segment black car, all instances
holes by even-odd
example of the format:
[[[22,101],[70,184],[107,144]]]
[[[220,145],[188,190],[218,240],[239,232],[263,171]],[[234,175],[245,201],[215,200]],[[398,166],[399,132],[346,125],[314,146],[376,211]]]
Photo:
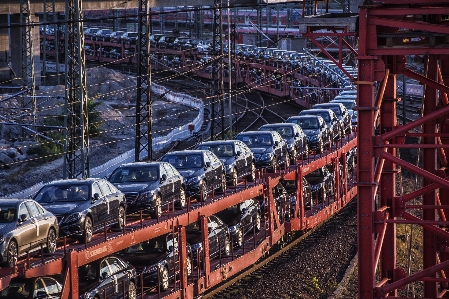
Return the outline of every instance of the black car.
[[[94,40],[97,32],[101,29],[99,28],[93,27],[91,28],[86,28],[84,31],[84,38],[88,40]]]
[[[295,164],[297,159],[301,159],[307,157],[308,153],[308,142],[307,137],[300,126],[294,123],[277,123],[273,124],[267,124],[260,127],[259,130],[264,131],[277,131],[286,142],[289,155],[292,164]]]
[[[163,34],[154,34],[150,36],[150,47],[165,48],[165,35]]]
[[[194,46],[191,39],[188,37],[178,37],[176,41],[174,43],[174,48],[181,51],[183,50],[187,50],[195,48],[194,47]]]
[[[291,213],[292,203],[294,200],[294,194],[289,194],[284,186],[284,183],[281,181],[270,190],[273,196],[277,215],[281,223],[289,220]],[[256,198],[258,199],[261,207],[262,214],[268,215],[269,211],[269,205],[267,197],[260,196]]]
[[[328,146],[330,147],[332,143],[331,131],[322,117],[318,115],[303,115],[299,116],[294,116],[290,117],[285,121],[288,123],[294,123],[300,126],[307,137],[308,141],[308,149],[315,152],[319,153],[323,152],[325,147]]]
[[[158,282],[161,291],[165,291],[169,288],[170,280],[173,280],[180,270],[179,265],[185,263],[180,263],[179,258],[178,238],[176,234],[169,233],[132,246],[123,250],[119,254],[120,257],[136,267],[137,274],[142,275],[143,285],[145,288],[158,286]],[[186,250],[187,257],[185,262],[187,275],[191,275],[192,271],[191,250],[190,245],[187,243]]]
[[[114,31],[116,32],[112,32],[109,37],[110,37],[110,42],[115,43],[120,43],[121,41],[121,39],[122,35],[126,32],[124,31]]]
[[[138,32],[126,32],[121,36],[121,40],[123,44],[136,44],[138,37]]]
[[[6,266],[11,267],[15,266],[19,257],[27,254],[27,252],[33,252],[41,249],[41,244],[47,253],[54,253],[56,249],[59,230],[57,218],[32,199],[0,199],[0,262]]]
[[[124,193],[127,201],[127,212],[133,212],[143,210],[150,211],[152,217],[157,218],[162,216],[162,207],[174,202],[175,206],[182,208],[186,205],[186,201],[185,188],[182,175],[169,163],[161,162],[137,162],[124,164],[114,170],[108,179],[115,186]]]
[[[226,180],[231,183],[232,186],[236,186],[239,179],[244,178],[251,182],[255,181],[256,170],[254,158],[253,154],[249,148],[242,141],[236,140],[219,140],[213,141],[203,142],[196,147],[196,149],[203,150],[209,150],[215,154],[221,161],[224,165],[226,170]]]
[[[175,36],[167,36],[165,39],[165,47],[167,48],[174,49],[178,42],[178,38]]]
[[[196,196],[201,200],[205,200],[208,193],[216,189],[218,189],[223,192],[226,190],[226,172],[223,164],[215,154],[207,150],[186,150],[182,151],[177,151],[168,153],[162,157],[161,161],[170,163],[177,169],[184,178],[184,183],[186,187],[186,192],[187,196]]]
[[[221,211],[216,214],[229,228],[231,234],[231,238],[234,246],[239,247],[243,245],[244,236],[254,230],[258,232],[261,228],[261,212],[259,202],[253,199],[248,199],[248,200],[233,206],[227,208]]]
[[[90,242],[94,233],[103,230],[105,225],[117,225],[118,228],[122,228],[125,224],[126,202],[124,194],[113,185],[104,179],[94,178],[86,179],[71,179],[54,181],[46,184],[38,192],[34,197],[35,200],[48,210],[57,216],[61,235],[73,236],[77,237],[80,241]]]
[[[8,286],[0,291],[0,299],[36,299],[40,298],[44,299],[57,299],[61,298],[63,286],[58,279],[50,276],[41,276],[43,277],[28,278],[20,277],[12,278]]]
[[[281,180],[282,185],[283,185],[290,197],[291,207],[291,215],[294,215],[294,213],[296,206],[297,200],[296,193],[297,191],[296,180]],[[307,180],[303,176],[302,181],[303,199],[304,207],[307,211],[308,210],[310,209],[313,203],[312,201],[313,199],[311,186]],[[299,215],[294,216],[299,218]]]
[[[334,191],[335,181],[333,173],[330,172],[326,166],[323,166],[306,175],[305,178],[310,183],[312,190],[312,195],[314,203],[321,203],[325,201],[327,197],[333,195]]]
[[[326,103],[316,104],[312,106],[312,109],[330,109],[334,112],[341,122],[342,124],[342,133],[343,135],[352,133],[352,126],[351,115],[343,103],[334,103],[328,102],[330,103]]]
[[[93,298],[100,299],[112,298],[135,299],[137,298],[137,289],[138,277],[135,268],[125,261],[115,256],[109,256],[104,258],[82,266],[78,268],[80,299],[89,299]]]
[[[250,148],[254,155],[256,163],[256,167],[261,168],[268,168],[274,173],[279,165],[289,165],[290,162],[286,143],[278,132],[274,131],[248,131],[240,133],[236,136],[236,139],[242,141]]]
[[[209,249],[209,255],[210,259],[216,258],[221,254],[225,256],[229,256],[231,252],[230,234],[228,226],[218,217],[213,215],[207,217],[207,218]],[[193,266],[194,265],[202,267],[203,246],[202,241],[202,233],[200,223],[199,222],[194,222],[186,226],[186,230],[187,238],[186,236],[187,243],[191,244]]]
[[[106,41],[110,41],[110,37],[113,32],[113,30],[109,29],[101,29],[95,33],[95,38],[97,41],[101,41],[105,42]]]
[[[342,133],[342,123],[331,109],[306,109],[308,110],[304,110],[299,113],[300,116],[305,115],[318,115],[322,117],[331,131],[332,141],[335,141],[340,140],[342,136],[341,131]]]

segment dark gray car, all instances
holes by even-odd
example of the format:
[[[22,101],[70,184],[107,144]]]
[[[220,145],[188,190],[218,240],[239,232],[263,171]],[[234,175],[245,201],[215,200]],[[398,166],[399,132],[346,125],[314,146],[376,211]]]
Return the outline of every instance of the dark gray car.
[[[299,113],[300,116],[305,115],[318,115],[322,117],[330,129],[333,142],[341,139],[342,129],[342,123],[331,109],[306,109],[308,110],[304,110]]]
[[[321,116],[317,115],[302,115],[300,116],[294,116],[290,117],[285,121],[288,123],[294,123],[300,126],[306,135],[308,140],[308,149],[319,153],[323,152],[324,148],[327,146],[331,146],[332,142],[332,136],[329,128],[324,120]]]
[[[162,207],[174,202],[175,206],[182,209],[186,204],[186,198],[184,182],[181,174],[170,163],[160,162],[137,162],[124,164],[113,171],[108,180],[124,193],[127,201],[127,212],[133,212],[143,210],[149,211],[153,218],[161,217],[162,213]]]
[[[349,134],[352,132],[351,115],[347,109],[346,108],[344,104],[340,103],[334,103],[328,102],[330,103],[326,103],[316,104],[312,106],[312,109],[330,109],[334,112],[341,122],[342,124],[342,135]]]
[[[170,163],[172,165],[177,169],[184,178],[184,182],[186,187],[186,192],[187,196],[196,196],[201,200],[205,200],[208,193],[216,189],[218,189],[223,192],[226,190],[226,172],[223,164],[215,154],[208,150],[186,150],[184,151],[177,151],[168,153],[162,157],[161,161]]]
[[[226,170],[226,179],[232,186],[236,186],[239,179],[244,178],[251,182],[255,181],[256,170],[254,158],[253,154],[246,144],[238,140],[219,140],[213,141],[203,142],[196,147],[196,149],[203,150],[210,150],[219,158],[224,165]]]
[[[53,181],[43,186],[35,196],[34,199],[51,212],[57,216],[61,233],[61,235],[74,236],[81,241],[90,242],[94,233],[103,230],[105,225],[117,225],[121,230],[125,224],[126,202],[124,194],[113,185],[104,179],[94,178],[87,179],[72,179]]]
[[[1,199],[0,204],[0,262],[8,267],[12,267],[16,264],[19,257],[25,255],[28,251],[32,252],[40,249],[42,244],[46,251],[50,253],[54,253],[56,249],[56,242],[59,232],[58,222],[56,216],[31,199]]]
[[[307,158],[308,152],[308,144],[307,137],[300,126],[294,123],[276,123],[274,124],[267,124],[260,127],[259,130],[264,131],[277,131],[285,141],[287,143],[287,147],[291,161],[291,164],[295,164],[297,159]]]

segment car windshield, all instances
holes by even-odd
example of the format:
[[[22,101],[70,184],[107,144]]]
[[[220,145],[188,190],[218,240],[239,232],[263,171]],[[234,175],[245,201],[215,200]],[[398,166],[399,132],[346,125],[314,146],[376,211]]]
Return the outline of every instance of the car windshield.
[[[260,134],[256,135],[241,135],[237,137],[237,139],[242,141],[246,144],[251,148],[258,147],[263,146],[261,147],[271,146],[272,144],[271,135],[265,134]]]
[[[355,103],[350,101],[346,101],[344,102],[339,102],[341,103],[349,110],[353,110],[353,109],[355,105]]]
[[[213,144],[209,145],[201,145],[196,149],[205,150],[209,150],[219,157],[230,157],[234,156],[233,146],[230,144]]]
[[[307,130],[308,129],[317,129],[319,128],[318,124],[318,120],[314,118],[308,118],[304,119],[300,119],[296,120],[298,125],[303,129]]]
[[[17,283],[12,283],[7,287],[0,292],[0,298],[10,299],[13,298],[29,298],[29,296],[31,291],[31,287],[29,283],[23,282],[15,282]]]
[[[202,155],[200,154],[192,154],[188,155],[184,154],[179,154],[177,155],[169,155],[165,156],[162,160],[163,162],[167,162],[173,165],[175,168],[180,169],[184,169],[199,168],[203,167]]]
[[[115,183],[138,182],[153,182],[159,180],[158,171],[158,167],[154,166],[127,167],[125,166],[117,169],[113,172],[109,179],[110,182]]]
[[[276,131],[284,138],[289,138],[293,137],[293,131],[291,127],[287,126],[284,126],[280,127],[267,127],[261,128],[261,130],[268,131]]]
[[[340,108],[335,106],[331,106],[326,109],[331,109],[336,115],[340,115],[341,114],[340,112]]]
[[[89,197],[89,185],[71,184],[59,184],[57,185],[50,185],[43,187],[35,197],[35,200],[40,203],[66,202],[75,201],[86,201]]]
[[[14,205],[0,205],[0,223],[10,223],[14,221],[17,213],[16,206]]]

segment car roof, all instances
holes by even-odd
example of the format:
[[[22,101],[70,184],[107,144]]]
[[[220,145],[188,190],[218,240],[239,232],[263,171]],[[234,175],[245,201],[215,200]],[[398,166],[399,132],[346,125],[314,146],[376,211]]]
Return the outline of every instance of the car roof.
[[[197,154],[207,152],[211,152],[208,150],[180,150],[182,151],[177,151],[169,152],[165,155],[176,154]]]
[[[238,140],[218,140],[214,141],[208,141],[202,142],[198,145],[205,145],[222,144],[233,144],[237,142],[241,142]]]
[[[301,111],[300,113],[305,113],[303,114],[311,113],[315,114],[315,112],[317,113],[322,112],[335,113],[330,109],[323,109],[325,108],[321,109],[322,108],[317,109],[313,108],[315,109],[309,109]]]
[[[343,107],[345,106],[341,103],[333,102],[330,102],[326,103],[322,103],[313,105],[312,107],[314,109],[313,107],[324,107],[337,106],[342,107],[343,105]]]
[[[139,166],[154,166],[166,163],[167,162],[153,161],[151,162],[135,162],[125,163],[120,166],[120,167],[124,166],[128,167]]]
[[[33,199],[25,198],[2,198],[1,201],[0,205],[3,204],[16,204],[20,202],[23,202],[28,200],[32,200]]]
[[[242,135],[246,134],[251,135],[258,135],[262,133],[263,134],[273,134],[278,132],[272,131],[244,131],[246,132],[242,132],[237,135]]]
[[[260,128],[265,127],[263,128],[276,127],[281,127],[290,126],[292,127],[297,125],[298,124],[290,123],[274,123],[272,124],[266,124],[261,126]]]
[[[76,178],[74,179],[64,179],[52,181],[48,183],[44,184],[47,185],[66,184],[68,183],[75,184],[92,183],[99,180],[103,180],[100,178],[86,178],[84,179]]]

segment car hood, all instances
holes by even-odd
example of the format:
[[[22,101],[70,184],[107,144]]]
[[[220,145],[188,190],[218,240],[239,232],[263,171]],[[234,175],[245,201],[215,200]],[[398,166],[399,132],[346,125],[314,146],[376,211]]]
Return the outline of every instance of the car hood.
[[[193,176],[197,176],[201,175],[203,170],[201,169],[197,169],[199,170],[178,170],[180,173],[184,178],[188,178]]]
[[[135,265],[135,268],[141,270],[145,268],[145,267],[148,268],[158,263],[162,260],[166,258],[167,256],[166,252],[162,251],[164,252],[155,253],[137,254],[124,254],[120,255],[120,257],[128,262],[133,265]]]
[[[321,132],[317,129],[309,129],[307,130],[303,130],[304,132],[307,136],[317,135]]]
[[[91,202],[87,200],[83,202],[67,202],[45,203],[41,203],[41,205],[47,209],[47,210],[56,215],[64,215],[83,210],[89,207]]]
[[[262,154],[271,152],[271,147],[266,147],[268,148],[251,148],[251,151],[255,154]]]
[[[235,162],[235,158],[233,157],[219,157],[220,161],[225,165],[230,165],[234,163]]]
[[[140,192],[146,190],[151,190],[155,189],[159,186],[159,182],[154,182],[150,183],[122,183],[114,184],[119,190],[125,193],[130,192]]]
[[[12,221],[14,222],[6,223],[0,223],[0,235],[4,235],[10,232],[16,228],[17,221]]]

